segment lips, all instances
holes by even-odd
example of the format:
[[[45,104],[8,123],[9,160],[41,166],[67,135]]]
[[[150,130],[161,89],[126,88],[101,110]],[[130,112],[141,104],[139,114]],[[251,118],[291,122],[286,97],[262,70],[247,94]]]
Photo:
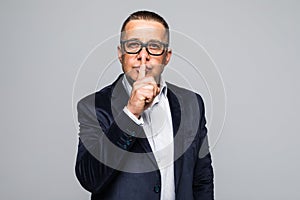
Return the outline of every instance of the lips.
[[[152,69],[152,67],[150,67],[146,66],[146,73],[151,71]],[[138,72],[139,72],[140,66],[134,66],[133,69],[134,69]]]

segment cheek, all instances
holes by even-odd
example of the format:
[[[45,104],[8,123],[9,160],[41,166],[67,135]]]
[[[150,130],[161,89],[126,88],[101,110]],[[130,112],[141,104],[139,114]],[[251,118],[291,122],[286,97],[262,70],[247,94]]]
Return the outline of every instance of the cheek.
[[[126,54],[124,55],[123,56],[123,64],[129,65],[134,62],[132,61],[134,60],[130,55]]]
[[[156,67],[160,70],[161,68],[162,70],[165,64],[165,58],[159,58],[155,60],[154,63],[158,66],[160,67]]]
[[[122,57],[122,66],[123,70],[125,73],[131,71],[132,69],[133,63],[133,59],[125,55]]]

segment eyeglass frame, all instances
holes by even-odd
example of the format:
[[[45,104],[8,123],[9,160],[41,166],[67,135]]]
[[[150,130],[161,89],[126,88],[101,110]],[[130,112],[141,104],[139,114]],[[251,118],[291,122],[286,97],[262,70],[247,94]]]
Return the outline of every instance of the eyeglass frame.
[[[153,41],[148,41],[148,42],[144,43],[139,40],[134,39],[131,39],[127,40],[121,40],[120,42],[121,46],[127,54],[136,54],[140,53],[140,52],[143,48],[144,46],[146,50],[149,55],[156,56],[161,56],[165,52],[169,45],[168,43],[164,43],[159,41],[154,41],[159,43],[164,47],[162,51],[162,53],[158,54],[154,54],[149,51],[147,46],[149,42],[153,42]],[[124,46],[125,43],[129,41],[136,41],[140,43],[141,45],[140,49],[136,52],[130,52],[126,51],[126,48]]]

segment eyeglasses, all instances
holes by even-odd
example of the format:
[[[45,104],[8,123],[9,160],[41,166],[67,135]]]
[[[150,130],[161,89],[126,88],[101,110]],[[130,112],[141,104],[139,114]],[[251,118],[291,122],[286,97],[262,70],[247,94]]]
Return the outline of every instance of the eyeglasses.
[[[155,56],[159,56],[163,54],[168,46],[168,44],[158,41],[150,41],[146,43],[144,43],[138,40],[134,39],[130,40],[121,41],[121,44],[126,53],[131,54],[137,54],[141,51],[143,47],[145,47],[147,52],[151,55]]]

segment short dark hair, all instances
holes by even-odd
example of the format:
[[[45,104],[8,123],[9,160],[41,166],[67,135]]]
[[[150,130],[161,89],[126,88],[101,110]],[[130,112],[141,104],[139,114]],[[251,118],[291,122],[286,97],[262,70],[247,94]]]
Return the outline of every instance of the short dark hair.
[[[143,11],[137,11],[129,15],[129,17],[123,22],[121,30],[121,37],[122,39],[122,34],[125,30],[126,25],[132,20],[145,20],[154,21],[158,22],[162,24],[166,30],[167,37],[168,43],[169,41],[169,26],[165,19],[161,16],[156,13],[155,13],[151,11],[141,10]]]

